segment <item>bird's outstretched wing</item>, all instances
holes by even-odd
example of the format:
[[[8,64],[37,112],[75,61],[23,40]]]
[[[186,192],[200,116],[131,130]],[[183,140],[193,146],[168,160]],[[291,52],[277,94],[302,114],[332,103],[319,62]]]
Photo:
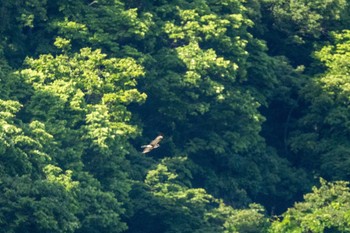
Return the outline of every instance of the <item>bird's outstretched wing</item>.
[[[143,154],[147,153],[156,148],[159,147],[159,143],[163,138],[164,137],[160,135],[158,136],[147,145],[144,145],[140,147],[145,149],[143,151],[142,153],[145,153]]]
[[[152,141],[151,141],[149,145],[153,146],[154,147],[158,145],[159,147],[159,143],[163,138],[164,137],[160,135],[158,136]]]
[[[150,152],[153,148],[153,147],[149,145],[145,145],[140,147],[145,149],[141,152],[144,154]]]

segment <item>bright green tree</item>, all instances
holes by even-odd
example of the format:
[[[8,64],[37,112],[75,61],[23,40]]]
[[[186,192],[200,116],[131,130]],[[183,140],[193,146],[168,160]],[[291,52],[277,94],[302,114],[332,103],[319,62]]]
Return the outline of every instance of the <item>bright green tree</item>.
[[[248,232],[265,232],[268,222],[264,215],[264,209],[260,205],[255,204],[244,210],[234,209],[206,192],[203,188],[198,188],[192,187],[191,180],[193,179],[191,170],[193,169],[194,164],[185,157],[163,158],[160,163],[153,169],[149,171],[143,185],[138,184],[138,194],[144,198],[143,202],[138,202],[137,210],[137,214],[132,218],[133,224],[130,232],[224,232]]]
[[[348,109],[349,107],[349,77],[348,79],[349,66],[348,62],[350,53],[350,49],[348,41],[349,35],[349,31],[345,31],[334,35],[334,44],[323,47],[316,55],[324,64],[327,70],[326,72],[312,79],[309,84],[303,89],[302,96],[309,107],[305,111],[298,123],[298,127],[293,134],[290,140],[291,147],[298,156],[304,165],[327,179],[349,179],[349,160],[346,155],[349,153],[348,139],[349,129],[348,125],[350,117]]]
[[[350,195],[349,182],[340,181],[332,183],[321,179],[321,184],[320,188],[314,187],[312,193],[309,193],[304,196],[304,201],[295,204],[293,208],[288,209],[286,213],[283,214],[283,219],[279,221],[278,220],[273,223],[269,232],[273,233],[274,232],[278,233],[283,232],[289,233],[290,232],[313,232],[317,233],[328,232],[348,232],[350,229],[350,210],[349,212],[350,204]]]
[[[0,167],[2,193],[1,197],[0,222],[4,232],[123,232],[128,226],[120,219],[126,210],[129,201],[128,194],[131,183],[126,170],[128,164],[124,156],[128,153],[128,139],[138,134],[139,130],[130,123],[131,115],[126,106],[131,103],[144,101],[146,96],[136,89],[136,79],[144,74],[142,68],[132,58],[109,58],[99,50],[83,49],[76,53],[70,52],[69,39],[57,38],[55,45],[64,51],[56,56],[49,54],[41,55],[38,59],[26,58],[26,67],[15,74],[4,64],[2,68],[1,86],[4,90],[1,94],[0,106],[1,110],[0,123],[1,162]],[[25,86],[25,91],[18,90]]]
[[[287,35],[294,36],[294,39],[303,40],[303,37],[311,36],[316,38],[326,34],[330,31],[338,28],[348,20],[346,13],[348,8],[347,2],[344,0],[330,0],[325,2],[321,2],[316,0],[310,1],[302,0],[292,1],[270,0],[265,0],[264,3],[269,5],[272,14],[275,20],[275,25],[278,29],[287,33]]]
[[[0,225],[7,232],[264,232],[267,226],[263,208],[259,205],[248,205],[254,200],[280,212],[310,185],[304,171],[290,166],[297,165],[309,171],[336,179],[348,179],[347,114],[348,32],[338,33],[334,42],[317,53],[328,71],[319,77],[308,79],[301,74],[303,67],[293,68],[284,56],[273,57],[268,54],[283,55],[291,59],[293,65],[306,65],[306,71],[310,72],[310,52],[317,40],[328,40],[328,32],[346,26],[348,6],[344,0],[316,1],[250,1],[228,0],[124,1],[120,0],[74,1],[14,1],[5,0],[0,3],[0,171]],[[165,135],[161,147],[144,156],[139,153],[139,146],[160,132]],[[19,68],[15,74],[7,64]],[[313,71],[323,71],[323,67],[317,66]],[[187,157],[175,157],[184,153]]]
[[[317,67],[310,66],[314,61],[312,54],[316,45],[330,40],[329,33],[336,30],[346,29],[349,22],[349,3],[345,0],[330,0],[325,1],[313,0],[309,1],[305,0],[263,0],[261,4],[262,17],[259,23],[261,29],[257,32],[260,37],[267,41],[270,50],[270,54],[287,56],[293,65],[305,65],[308,71],[312,73],[321,72]]]
[[[249,28],[254,24],[248,17],[248,9],[239,1],[178,1],[176,7],[173,3],[158,2],[155,8],[150,8],[156,23],[163,26],[152,32],[157,45],[151,55],[142,58],[146,72],[145,79],[140,81],[140,89],[148,94],[148,98],[144,105],[135,110],[140,116],[144,129],[144,135],[151,135],[157,132],[163,132],[165,136],[166,149],[159,149],[164,155],[184,153],[201,168],[195,171],[197,186],[205,187],[208,192],[239,206],[245,206],[253,199],[271,195],[278,196],[277,189],[279,183],[288,176],[285,187],[292,187],[289,199],[301,189],[301,181],[298,181],[295,170],[288,168],[288,163],[278,158],[274,150],[268,148],[260,134],[264,118],[259,111],[260,106],[267,104],[267,100],[278,83],[280,69],[278,64],[282,59],[269,57],[266,53],[266,45],[261,41],[254,38],[249,32]],[[284,166],[276,166],[279,162]],[[151,30],[148,36],[152,36]]]
[[[15,117],[22,105],[17,101],[9,100],[0,100],[1,115],[0,118],[0,145],[1,149],[0,154],[1,159],[0,168],[0,187],[1,191],[0,200],[1,205],[0,210],[0,220],[1,232],[74,232],[79,226],[79,221],[75,215],[78,210],[78,205],[72,189],[78,184],[71,179],[72,173],[68,170],[63,173],[61,169],[50,164],[51,158],[44,148],[51,149],[52,136],[45,131],[43,124],[37,121],[33,121],[27,125],[22,123]]]

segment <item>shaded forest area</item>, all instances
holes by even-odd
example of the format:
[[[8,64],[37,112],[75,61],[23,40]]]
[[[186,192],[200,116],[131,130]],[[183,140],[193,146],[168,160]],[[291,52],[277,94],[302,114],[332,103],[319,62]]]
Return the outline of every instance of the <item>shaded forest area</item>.
[[[58,232],[93,233],[209,233],[218,232],[227,233],[350,232],[350,6],[346,0],[175,0],[171,1],[115,0],[0,0],[0,233],[54,233]],[[160,133],[164,136],[160,147],[142,155],[140,146],[148,143]]]

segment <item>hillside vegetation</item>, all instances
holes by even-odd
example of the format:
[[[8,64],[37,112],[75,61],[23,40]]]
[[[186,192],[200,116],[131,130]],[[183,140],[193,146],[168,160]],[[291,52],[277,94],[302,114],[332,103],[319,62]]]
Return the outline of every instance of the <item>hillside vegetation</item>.
[[[346,0],[175,0],[171,1],[115,0],[1,0],[0,5],[0,232],[13,233],[218,233],[295,233],[350,232],[350,6]],[[142,155],[141,145],[147,144],[160,134],[164,137],[159,148]]]

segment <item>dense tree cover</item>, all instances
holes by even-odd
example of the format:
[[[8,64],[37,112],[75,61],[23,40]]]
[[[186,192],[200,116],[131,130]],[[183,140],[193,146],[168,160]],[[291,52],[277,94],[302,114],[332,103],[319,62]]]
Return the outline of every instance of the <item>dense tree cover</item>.
[[[349,154],[349,63],[350,57],[349,6],[346,0],[312,1],[249,0],[141,1],[102,0],[22,1],[2,0],[0,6],[0,232],[128,232],[133,233],[184,232],[348,232],[350,227],[349,198],[350,159]],[[140,147],[160,133],[164,135],[161,147],[145,155],[140,153]]]
[[[349,193],[350,195],[349,182],[341,181],[333,183],[329,183],[322,179],[320,179],[322,186],[319,188],[314,187],[312,193],[306,194],[304,202],[296,203],[294,207],[289,209],[284,215],[282,222],[274,222],[270,232],[338,232],[347,232],[350,230]]]
[[[326,68],[326,72],[318,75],[311,80],[301,91],[301,97],[309,106],[297,123],[300,127],[293,132],[290,140],[292,149],[300,156],[299,161],[322,176],[328,179],[349,179],[349,159],[347,158],[348,148],[347,142],[349,133],[348,128],[348,95],[349,91],[348,82],[348,59],[350,48],[348,43],[349,37],[349,31],[346,30],[332,35],[334,39],[331,43],[315,53],[315,56],[323,62]]]

